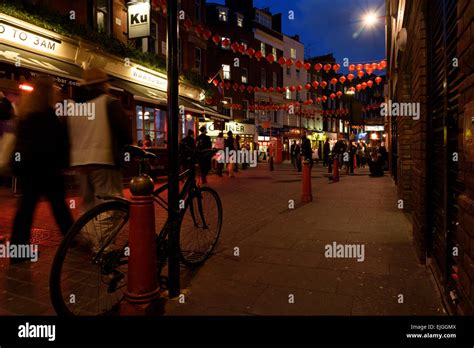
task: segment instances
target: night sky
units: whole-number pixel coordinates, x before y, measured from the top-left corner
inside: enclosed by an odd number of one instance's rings
[[[361,19],[368,10],[376,11],[379,16],[385,16],[385,9],[384,0],[254,0],[254,6],[258,8],[269,7],[273,14],[280,12],[283,14],[283,33],[290,36],[300,34],[300,41],[304,43],[307,57],[333,53],[338,63],[342,64],[343,57],[348,57],[351,63],[380,62],[385,56],[385,31],[384,18],[379,19],[378,23],[373,28],[364,28]],[[288,14],[290,10],[295,12],[295,20],[289,20]],[[225,0],[211,0],[208,2],[225,3]]]

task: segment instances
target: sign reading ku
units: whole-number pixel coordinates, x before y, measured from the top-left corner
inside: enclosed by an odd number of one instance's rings
[[[150,3],[136,3],[128,6],[128,35],[130,39],[135,38],[139,38],[146,37],[150,36]]]

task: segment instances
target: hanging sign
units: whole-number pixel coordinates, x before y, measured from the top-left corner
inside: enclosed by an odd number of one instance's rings
[[[143,2],[141,3],[135,3],[128,5],[128,35],[129,39],[137,38],[141,38],[150,36],[150,26],[151,22],[150,13],[150,4],[147,2]]]

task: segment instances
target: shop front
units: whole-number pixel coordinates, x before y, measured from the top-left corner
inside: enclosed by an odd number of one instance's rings
[[[198,125],[200,126],[204,125],[207,131],[207,135],[211,137],[211,140],[214,145],[216,139],[218,135],[222,132],[225,139],[227,136],[227,132],[232,131],[234,138],[238,135],[240,138],[240,145],[242,146],[246,144],[249,144],[251,150],[253,150],[255,146],[255,125],[251,124],[247,124],[231,121],[227,122],[223,122],[219,120],[214,121],[202,122]]]

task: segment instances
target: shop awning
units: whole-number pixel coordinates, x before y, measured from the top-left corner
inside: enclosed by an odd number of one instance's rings
[[[3,62],[14,65],[19,63],[21,67],[29,68],[31,70],[65,78],[76,81],[80,79],[82,75],[82,68],[73,64],[64,62],[41,55],[9,46],[10,45],[0,44],[0,61]]]
[[[147,102],[163,106],[167,106],[167,94],[163,91],[137,84],[132,82],[119,79],[115,79],[110,83],[116,87],[127,91],[133,95],[135,100]],[[200,114],[209,118],[227,119],[231,119],[230,117],[220,114],[211,108],[203,105],[187,97],[179,96],[179,105],[184,106],[185,110],[191,112]]]

